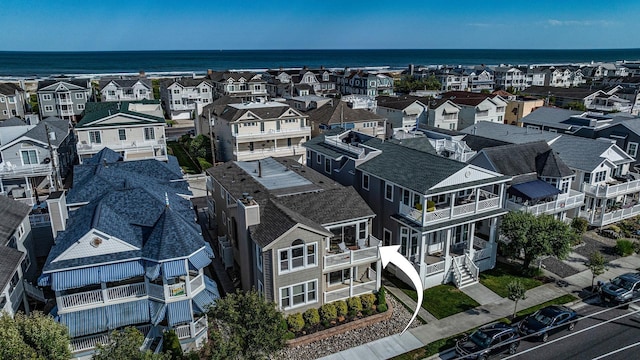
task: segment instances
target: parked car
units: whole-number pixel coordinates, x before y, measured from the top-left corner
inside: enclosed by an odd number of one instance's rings
[[[458,356],[462,359],[472,359],[485,360],[491,356],[507,352],[510,354],[515,354],[520,343],[517,329],[503,323],[494,323],[482,327],[478,329],[471,334],[457,341],[455,349]]]
[[[540,339],[541,341],[546,342],[549,335],[566,329],[570,331],[575,328],[577,313],[573,310],[565,306],[553,305],[541,309],[530,315],[519,323],[518,330],[522,336],[529,336]]]
[[[612,303],[616,305],[625,304],[640,297],[640,273],[625,273],[604,284],[600,288],[600,297],[603,303]]]

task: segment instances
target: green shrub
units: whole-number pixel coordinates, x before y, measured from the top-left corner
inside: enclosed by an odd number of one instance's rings
[[[384,287],[382,285],[377,294],[377,304],[380,305],[386,305],[386,291]]]
[[[333,303],[336,309],[337,315],[338,316],[346,316],[348,313],[348,308],[346,303],[344,300],[340,300]]]
[[[163,352],[171,354],[171,359],[179,359],[182,357],[183,353],[178,336],[177,335],[174,330],[170,330],[163,333]]]
[[[362,304],[360,298],[358,296],[347,299],[347,303],[349,313],[354,314],[358,312],[362,311]]]
[[[287,323],[290,329],[295,332],[299,332],[300,331],[304,328],[305,322],[301,313],[296,313],[292,314],[287,317]]]
[[[634,245],[632,241],[625,239],[621,239],[616,241],[616,251],[619,255],[623,256],[627,256],[631,255],[634,251]]]
[[[621,228],[619,226],[615,225],[612,224],[607,227],[608,231],[609,230],[615,231],[614,232],[619,234],[621,232]]]
[[[330,321],[334,320],[337,316],[337,310],[335,305],[331,303],[327,304],[325,304],[320,308],[319,313],[320,317],[322,321]]]
[[[364,309],[362,310],[362,314],[365,316],[369,316],[373,314],[374,312],[374,310],[370,308],[368,309]]]
[[[213,164],[212,164],[203,158],[202,157],[198,157],[197,159],[202,170],[205,170],[210,168],[213,167]]]
[[[321,323],[321,325],[325,328],[329,328],[331,326],[330,321],[326,320],[322,320]]]
[[[374,294],[364,294],[360,296],[360,298],[362,307],[365,311],[371,309],[374,304],[376,300],[376,298]]]
[[[380,313],[386,312],[388,309],[388,307],[386,303],[385,304],[381,304],[377,305],[377,311]]]
[[[289,331],[287,331],[284,336],[284,340],[287,341],[285,340],[290,340],[295,338],[295,334],[293,332]]]
[[[303,315],[304,320],[307,326],[314,326],[318,324],[320,321],[320,317],[317,309],[313,308],[306,310]]]

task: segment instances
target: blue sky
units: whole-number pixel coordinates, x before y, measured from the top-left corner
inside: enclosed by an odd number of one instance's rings
[[[63,0],[1,0],[0,5],[0,50],[11,51],[151,50],[232,49],[463,49],[575,49],[640,48],[640,22],[635,19],[640,12],[640,1],[619,0],[614,2],[562,0],[512,1],[415,1],[411,0],[379,1],[291,0],[287,1],[217,0],[202,1],[90,0],[79,1]]]

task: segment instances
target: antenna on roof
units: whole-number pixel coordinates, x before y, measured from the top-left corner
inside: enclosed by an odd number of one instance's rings
[[[165,192],[165,204],[166,208],[169,208],[169,199],[168,194],[169,193]]]

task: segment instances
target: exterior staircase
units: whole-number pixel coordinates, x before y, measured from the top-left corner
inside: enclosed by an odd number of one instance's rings
[[[32,298],[38,301],[45,303],[47,302],[47,300],[44,294],[42,289],[38,287],[33,285],[25,280],[26,281],[23,281],[25,293]]]
[[[465,256],[461,256],[452,260],[452,267],[454,278],[454,282],[457,288],[463,288],[475,284],[479,282],[479,270],[477,266],[473,262],[470,258],[468,254],[463,255]]]

